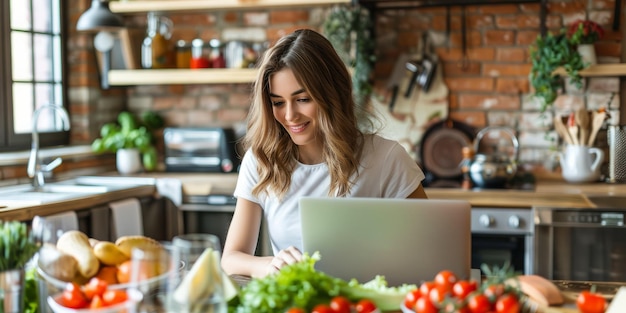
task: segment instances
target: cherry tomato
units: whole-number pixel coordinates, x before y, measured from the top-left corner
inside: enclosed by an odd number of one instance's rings
[[[296,307],[294,307],[289,309],[285,312],[288,313],[306,313],[306,311],[304,309]]]
[[[430,301],[436,306],[442,304],[448,293],[447,291],[440,287],[435,287],[430,291],[429,296]]]
[[[577,296],[576,302],[578,309],[583,313],[603,313],[606,305],[606,299],[599,294],[593,292],[587,291],[583,291]]]
[[[469,308],[471,313],[485,313],[490,311],[491,309],[491,304],[487,296],[483,294],[477,293],[469,296],[468,304],[468,308]]]
[[[105,306],[102,299],[100,295],[95,295],[91,300],[90,304],[89,302],[89,307],[90,309],[94,309],[101,308]]]
[[[417,288],[413,290],[412,290],[407,293],[405,297],[404,302],[405,307],[410,309],[415,307],[415,304],[417,300],[421,297],[421,293],[419,289]]]
[[[371,300],[367,299],[360,299],[355,306],[356,312],[359,313],[370,313],[376,311],[377,307],[376,306]]]
[[[484,291],[484,293],[491,302],[495,302],[498,298],[504,294],[504,286],[501,284],[496,284],[492,285],[489,285]]]
[[[520,310],[520,305],[518,300],[516,296],[512,294],[504,294],[498,298],[495,305],[496,311],[498,313],[518,313]]]
[[[447,292],[453,291],[452,290],[453,285],[458,281],[457,277],[452,271],[448,270],[443,270],[436,274],[434,281],[437,286],[437,287],[441,288]]]
[[[102,299],[105,305],[105,306],[109,306],[124,302],[128,299],[128,296],[124,290],[106,290],[102,296]]]
[[[434,305],[428,297],[420,297],[416,302],[415,309],[416,313],[436,313],[438,312],[438,308]]]
[[[351,309],[351,303],[347,298],[340,296],[336,296],[330,300],[330,307],[334,313],[350,313]]]
[[[473,280],[471,281],[465,280],[461,280],[459,281],[458,281],[453,285],[452,292],[455,297],[459,299],[464,299],[472,292],[477,290],[477,282]]]
[[[329,305],[325,304],[319,304],[315,306],[311,312],[312,313],[333,313],[333,311]]]
[[[420,292],[423,297],[428,297],[430,293],[430,291],[436,287],[436,285],[434,281],[428,281],[423,283],[422,283],[419,288]]]
[[[62,294],[61,299],[61,304],[66,307],[73,308],[83,308],[87,307],[89,303],[87,299],[81,290],[79,285],[73,282],[67,284]]]
[[[90,300],[94,298],[94,296],[102,296],[107,289],[108,288],[108,284],[103,280],[96,277],[94,277],[89,280],[89,282],[83,287],[83,291],[88,300]]]

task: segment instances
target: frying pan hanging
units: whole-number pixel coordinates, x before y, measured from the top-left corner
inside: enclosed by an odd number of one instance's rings
[[[462,175],[460,164],[462,160],[462,148],[466,146],[471,146],[475,136],[475,132],[474,128],[462,122],[452,119],[449,117],[444,120],[434,123],[425,131],[421,141],[419,155],[426,178],[424,184],[428,185],[440,179],[447,180],[457,180],[460,182]]]

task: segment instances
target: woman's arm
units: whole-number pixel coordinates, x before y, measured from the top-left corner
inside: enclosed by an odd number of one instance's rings
[[[422,185],[420,184],[417,189],[416,189],[406,198],[422,198],[426,199],[428,198]]]
[[[242,198],[238,198],[235,210],[228,232],[222,256],[221,264],[224,271],[230,275],[236,274],[241,275],[255,277],[265,276],[268,264],[272,261],[272,257],[258,257],[254,256],[255,251],[259,238],[259,234],[262,218],[262,208],[256,203]]]

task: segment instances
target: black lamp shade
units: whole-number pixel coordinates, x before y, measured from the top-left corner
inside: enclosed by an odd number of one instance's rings
[[[80,16],[77,23],[77,31],[91,31],[110,30],[124,27],[122,19],[110,11],[107,0],[92,0],[91,7]]]

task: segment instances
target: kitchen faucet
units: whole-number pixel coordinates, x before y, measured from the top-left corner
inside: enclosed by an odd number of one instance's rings
[[[34,111],[32,122],[32,142],[30,155],[27,168],[28,176],[33,179],[32,184],[35,189],[41,188],[45,183],[44,174],[51,171],[62,163],[62,159],[60,157],[47,164],[42,164],[42,163],[39,157],[39,140],[37,123],[40,113],[45,109],[50,109],[59,114],[59,115],[63,120],[64,130],[69,130],[70,126],[68,114],[66,110],[62,107],[51,104],[46,104]]]

